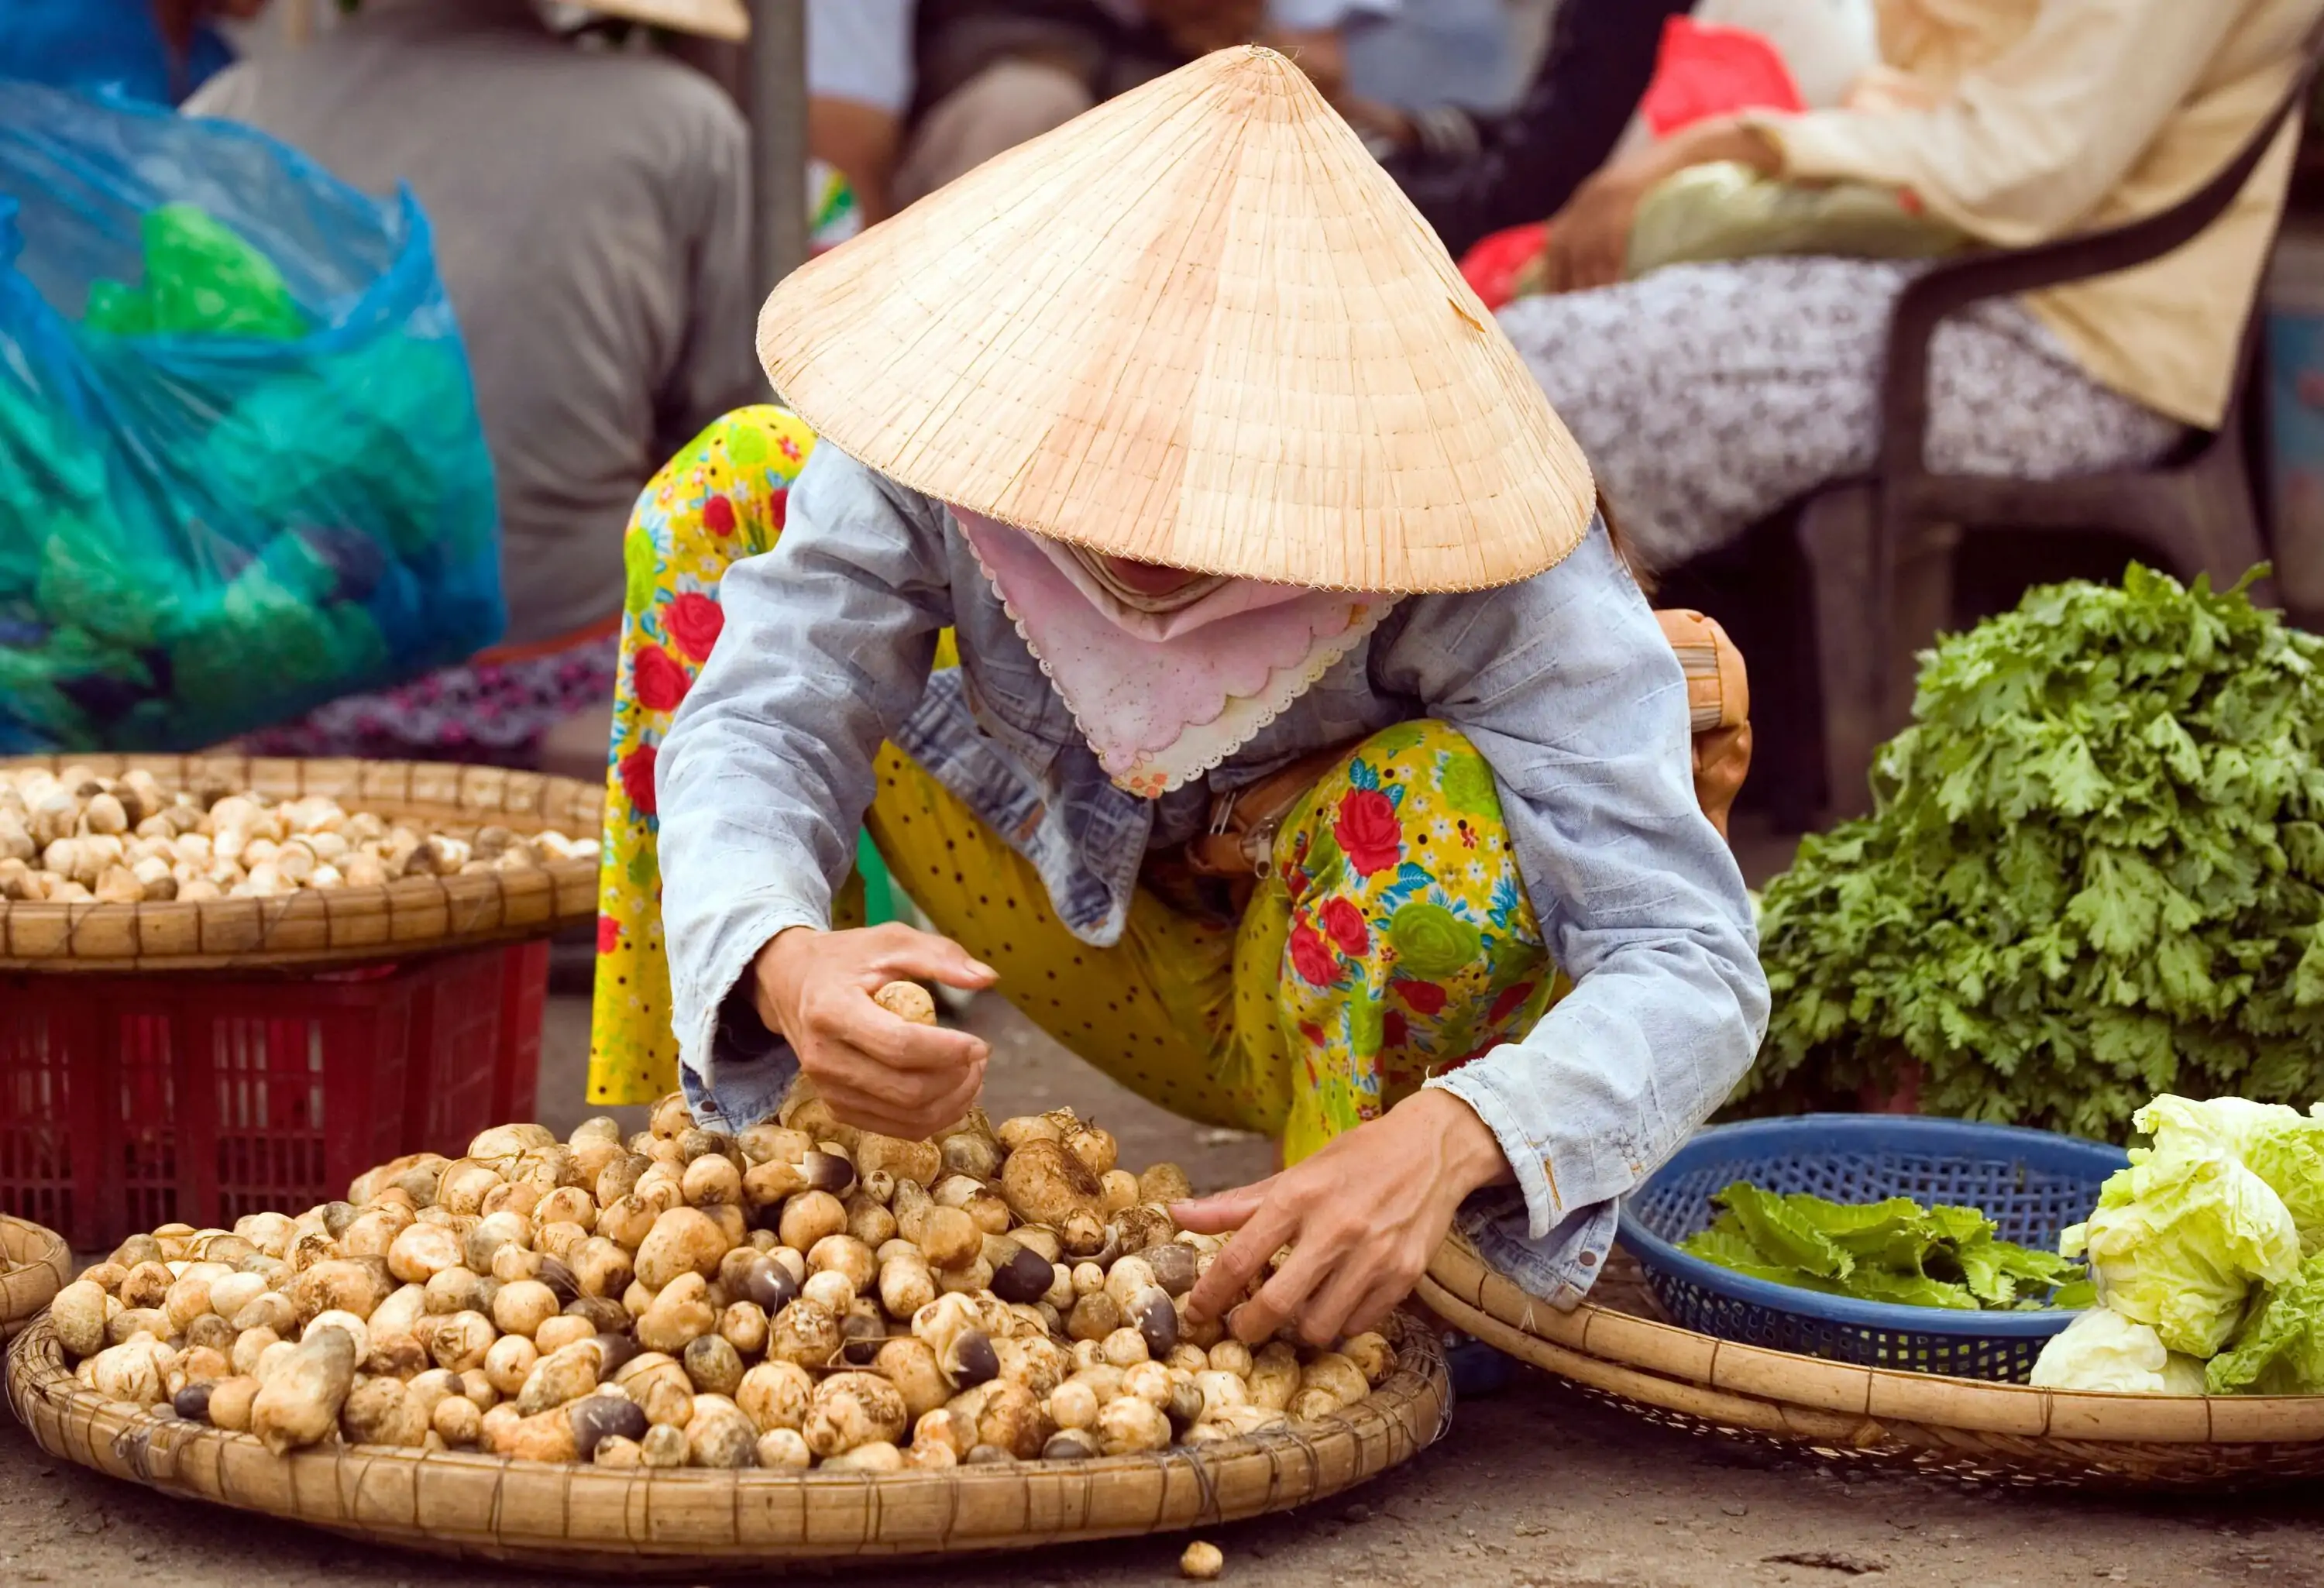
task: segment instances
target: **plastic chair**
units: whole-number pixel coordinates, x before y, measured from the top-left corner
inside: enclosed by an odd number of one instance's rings
[[[2154,466],[2045,481],[1935,473],[1926,464],[1930,340],[1945,316],[1972,303],[2101,275],[2153,260],[2195,238],[2230,206],[2285,126],[2300,117],[2318,70],[2324,28],[2308,40],[2302,69],[2279,106],[2231,162],[2179,206],[2138,222],[2020,250],[1980,254],[1932,269],[1904,290],[1893,314],[1883,392],[1881,449],[1871,477],[1834,484],[1810,499],[1800,511],[1796,531],[1810,566],[1830,806],[1837,817],[1868,808],[1868,774],[1876,747],[1909,720],[1915,654],[1933,643],[1950,617],[1952,558],[1965,531],[1982,528],[2099,530],[2126,537],[2185,577],[2208,572],[2215,585],[2231,585],[2267,556],[2244,448],[2244,400],[2259,337],[2256,304],[2246,312],[2233,403],[2219,429],[2198,434]],[[2265,583],[2254,595],[2273,599]]]

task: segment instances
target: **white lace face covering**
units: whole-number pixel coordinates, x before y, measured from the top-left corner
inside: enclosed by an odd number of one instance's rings
[[[1095,557],[955,507],[951,511],[1005,607],[1115,784],[1132,793],[1153,799],[1204,774],[1249,741],[1367,636],[1395,598],[1207,577],[1159,597],[1130,590]]]

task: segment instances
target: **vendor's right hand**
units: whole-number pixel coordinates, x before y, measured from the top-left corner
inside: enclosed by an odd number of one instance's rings
[[[839,1119],[859,1128],[912,1140],[924,1139],[965,1114],[980,1092],[989,1052],[987,1043],[969,1033],[904,1020],[873,1002],[872,994],[890,981],[931,981],[966,991],[991,986],[998,974],[951,940],[897,923],[867,928],[830,931],[795,927],[779,933],[762,948],[753,966],[754,1007],[767,1029],[788,1039],[805,1073]]]

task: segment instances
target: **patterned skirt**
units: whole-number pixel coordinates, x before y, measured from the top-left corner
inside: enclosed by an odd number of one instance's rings
[[[1670,267],[1605,290],[1518,300],[1496,316],[1580,444],[1644,564],[1667,569],[1720,545],[1823,484],[1869,471],[1879,442],[1879,398],[1891,316],[1896,298],[1925,263],[1828,258],[1771,258]],[[2179,423],[2096,383],[2037,319],[2013,299],[1976,304],[1945,321],[1932,342],[1930,370],[1930,460],[1943,470],[2029,479],[2053,478],[2144,464],[2163,455],[2184,433]]]

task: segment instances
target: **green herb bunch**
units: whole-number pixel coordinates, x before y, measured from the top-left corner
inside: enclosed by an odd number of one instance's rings
[[[1775,1009],[1760,1061],[1737,1098],[1741,1112],[1781,1111],[1896,1086],[1909,1060],[1920,1066],[1920,1106],[1927,1112],[2121,1139],[2134,1112],[2157,1093],[2302,1103],[2324,1094],[2324,644],[2251,605],[2244,585],[2219,594],[2133,565],[2119,587],[2077,583],[2033,590],[2015,611],[1944,642],[1923,661],[1912,725],[1881,750],[1874,775],[1876,814],[1804,842],[1794,867],[1766,890],[1762,931]]]

